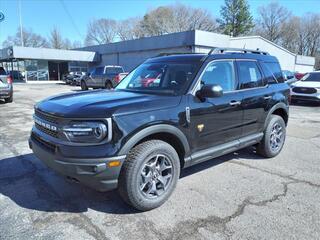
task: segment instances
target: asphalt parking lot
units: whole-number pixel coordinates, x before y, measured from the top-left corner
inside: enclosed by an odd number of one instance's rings
[[[38,101],[50,95],[76,90],[80,88],[56,84],[14,85],[14,102],[10,104],[0,103],[0,239],[211,239],[320,239],[320,106],[296,105],[291,107],[286,143],[281,154],[274,159],[263,159],[254,154],[252,147],[184,170],[176,190],[168,202],[158,209],[142,213],[136,212],[123,203],[116,192],[101,193],[67,181],[47,168],[31,154],[27,141],[32,124],[33,105]]]

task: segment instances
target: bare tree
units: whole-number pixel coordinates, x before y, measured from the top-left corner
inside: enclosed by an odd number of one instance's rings
[[[173,31],[177,32],[191,30],[196,30],[212,31],[216,31],[218,30],[218,26],[216,21],[208,11],[204,9],[199,8],[195,8],[189,7],[181,4],[178,4],[171,6],[173,13],[175,26]]]
[[[283,31],[284,30],[283,25],[290,16],[291,14],[285,7],[281,6],[276,2],[273,2],[265,6],[260,7],[258,10],[259,18],[258,16],[257,27],[257,33],[269,40],[274,42],[278,42],[282,35]]]
[[[49,45],[46,39],[40,35],[33,33],[31,29],[29,30],[23,28],[23,37],[22,41],[21,40],[20,29],[17,29],[17,31],[15,35],[13,36],[8,36],[6,40],[2,43],[3,47],[16,46],[20,46],[22,45],[21,43],[23,40],[23,44],[26,47],[40,47],[38,48],[44,47],[48,47]]]
[[[109,43],[114,41],[117,34],[117,24],[115,20],[102,18],[102,19],[95,20],[91,21],[88,25],[86,39],[85,41],[87,46],[88,45],[101,44]]]
[[[72,43],[72,47],[70,48],[74,49],[83,47],[83,44],[79,41],[75,41]]]
[[[279,41],[279,44],[283,47],[287,49],[292,52],[296,53],[300,50],[298,50],[299,46],[299,31],[301,22],[300,21],[300,17],[294,16],[290,16],[287,20],[283,22],[282,27],[282,32],[281,37]]]
[[[144,36],[143,32],[141,28],[141,18],[137,17],[133,18],[129,18],[125,20],[118,22],[117,27],[118,36],[122,41],[135,39]]]
[[[199,8],[194,8],[179,4],[172,5],[159,7],[151,11],[146,14],[141,22],[141,27],[147,36],[154,36],[161,35],[169,33],[185,31],[192,30],[201,30],[212,31],[217,30],[217,24],[215,20],[207,10]]]
[[[57,27],[56,26],[51,30],[49,38],[50,47],[52,48],[59,49],[63,49],[65,48],[65,44],[61,34]]]
[[[304,16],[301,23],[302,23],[301,31],[305,30],[306,32],[306,36],[307,40],[306,45],[307,50],[306,54],[311,56],[315,56],[316,52],[319,50],[320,46],[320,14],[311,13],[305,16]]]

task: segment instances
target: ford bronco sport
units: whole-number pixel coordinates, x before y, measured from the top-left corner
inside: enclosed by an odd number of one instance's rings
[[[264,52],[240,49],[214,49],[208,54],[180,54],[157,57],[149,59],[135,69],[113,90],[97,90],[54,96],[36,104],[34,118],[35,122],[29,142],[34,154],[51,168],[59,173],[100,191],[117,189],[124,200],[138,210],[148,210],[158,207],[166,201],[175,189],[181,169],[253,145],[260,155],[269,158],[278,155],[284,144],[288,119],[288,109],[289,87],[284,81],[279,64],[276,58]],[[152,75],[157,77],[148,84],[144,84],[143,80]]]

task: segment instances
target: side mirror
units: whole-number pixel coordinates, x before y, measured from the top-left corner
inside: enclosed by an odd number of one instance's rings
[[[221,86],[216,84],[211,84],[207,85],[203,85],[199,91],[197,91],[196,96],[200,98],[201,99],[208,98],[212,98],[221,97],[223,94],[223,90]]]

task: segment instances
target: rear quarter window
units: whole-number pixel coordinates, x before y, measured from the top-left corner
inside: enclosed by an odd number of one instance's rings
[[[268,72],[269,69],[269,72],[271,72],[277,81],[277,82],[282,83],[284,82],[284,78],[279,64],[278,62],[264,62],[262,63],[263,67],[263,68],[267,68],[266,72]],[[270,75],[270,73],[268,74]]]

